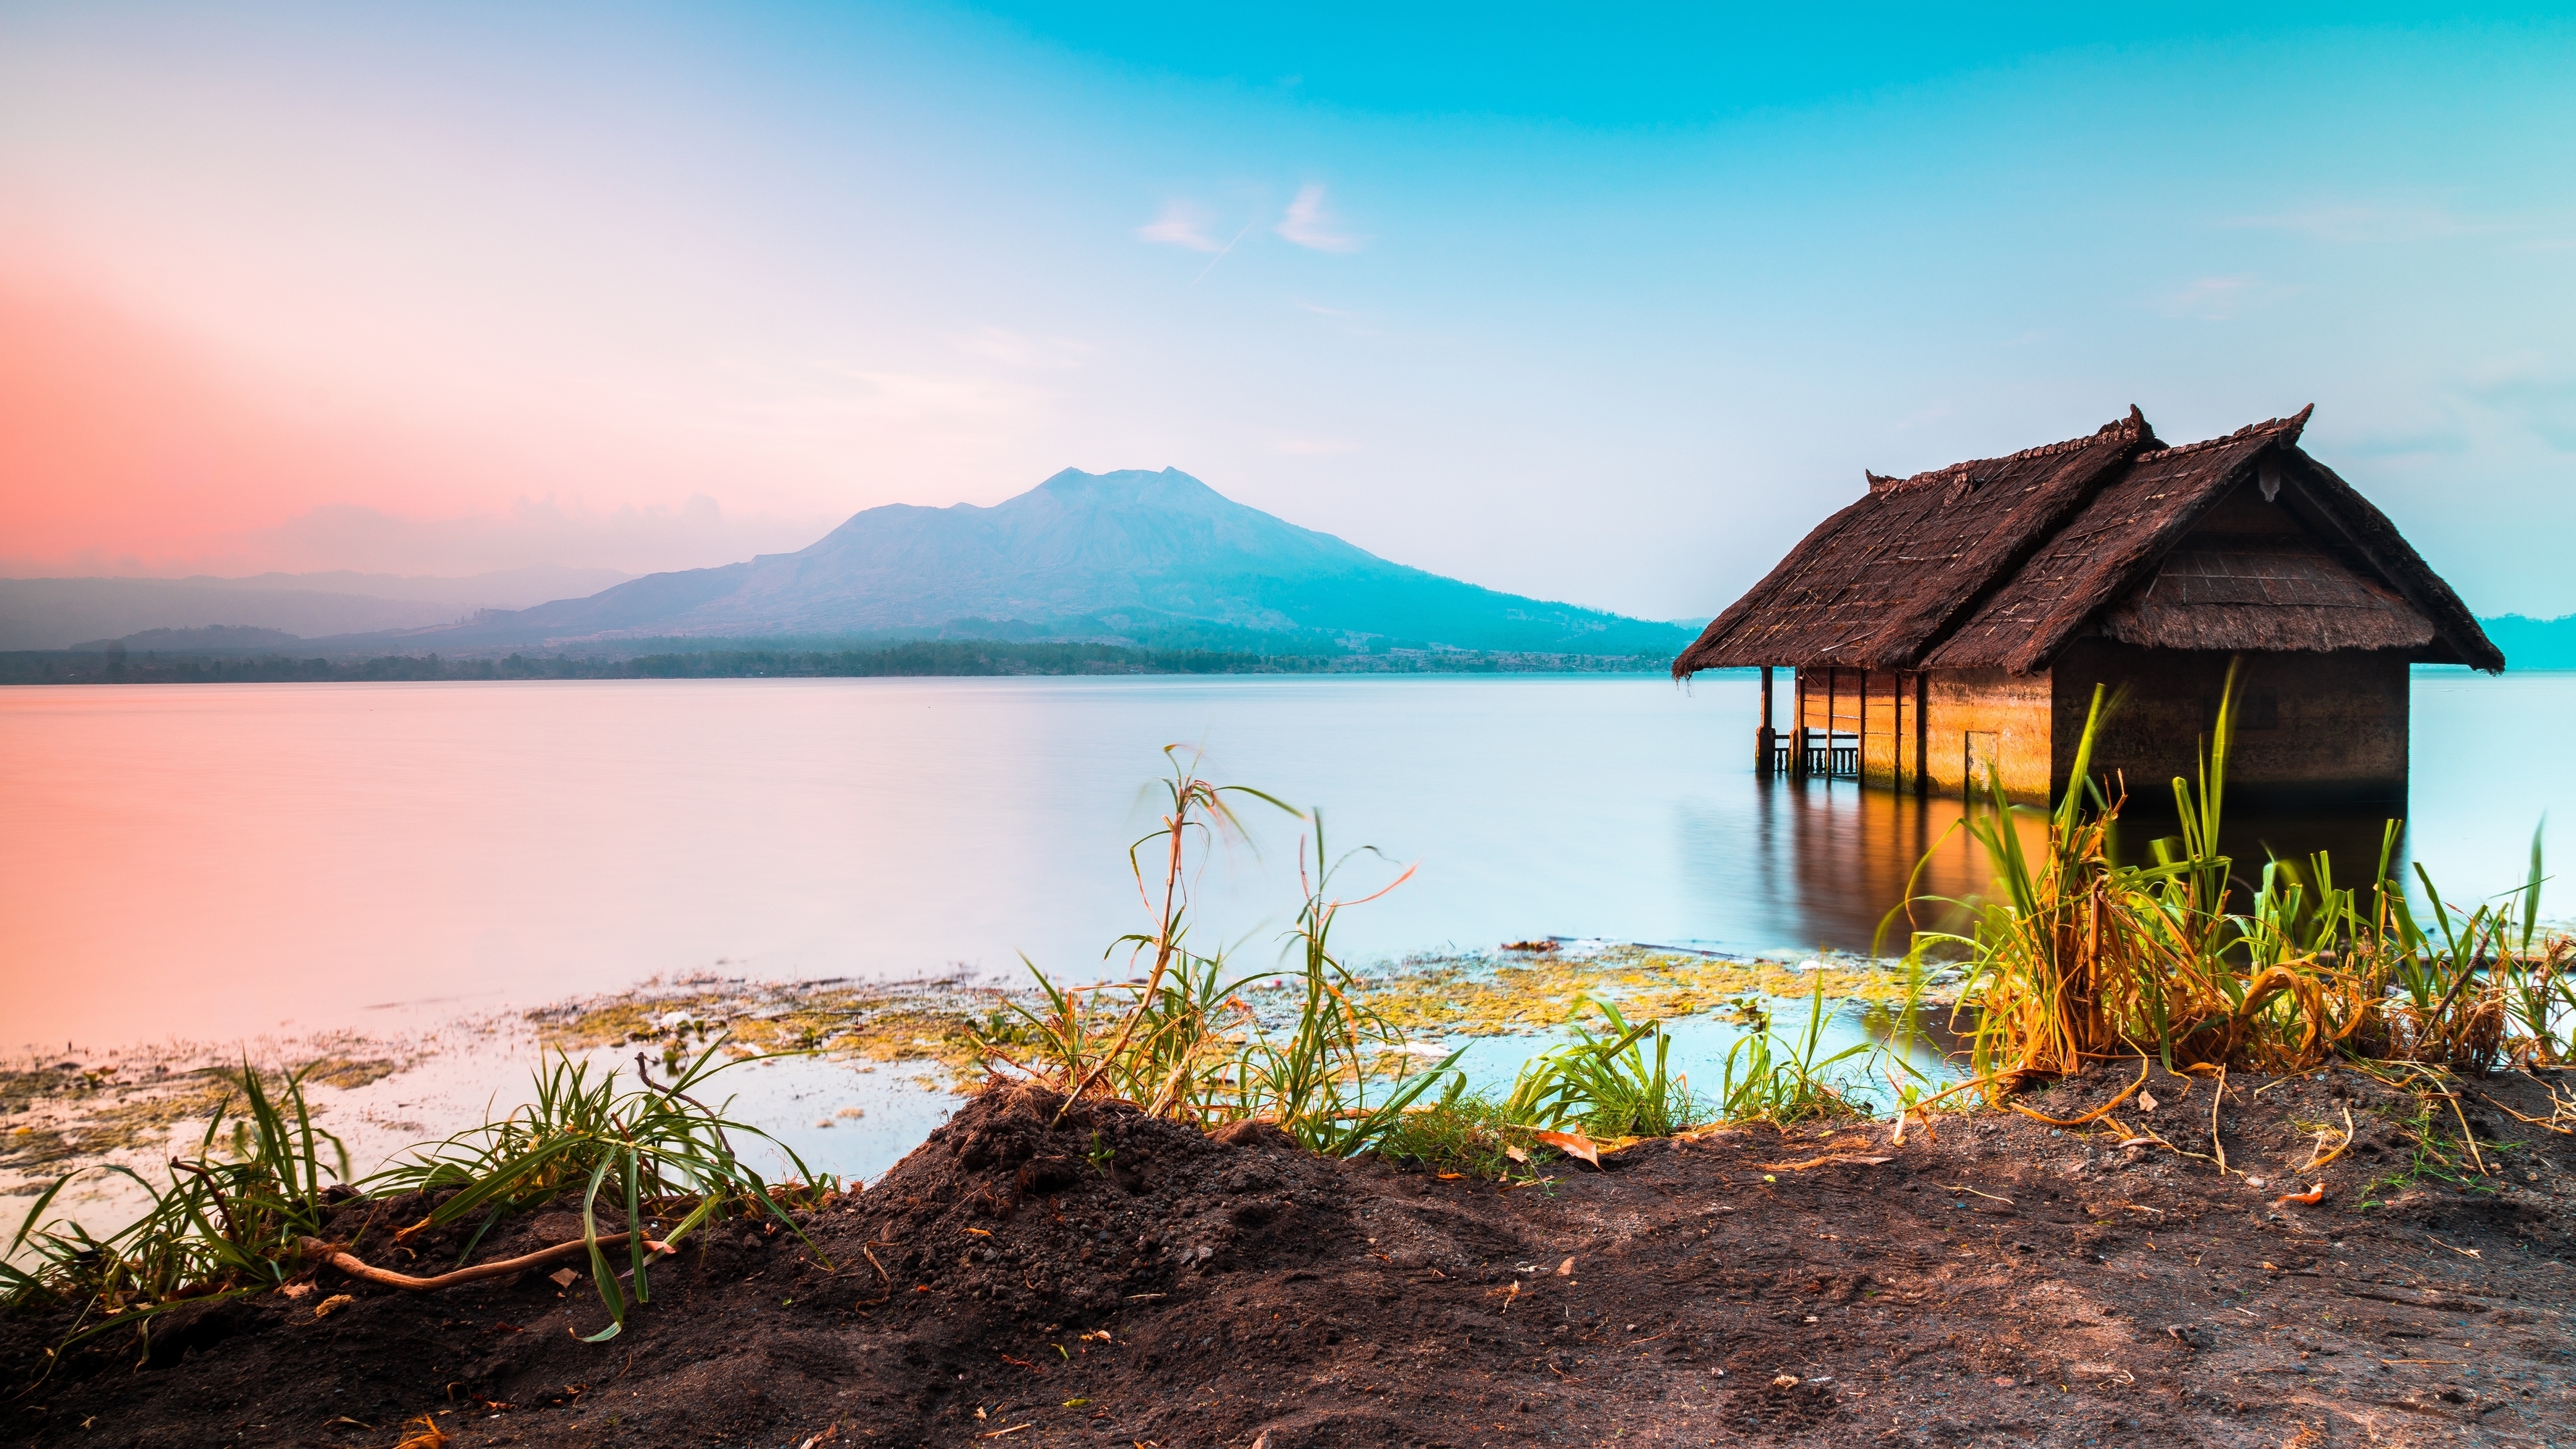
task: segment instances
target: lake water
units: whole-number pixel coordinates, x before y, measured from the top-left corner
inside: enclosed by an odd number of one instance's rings
[[[1864,948],[1915,861],[1961,812],[1853,787],[1762,782],[1749,770],[1755,691],[1747,676],[1707,676],[1686,692],[1658,677],[1422,676],[586,682],[0,689],[0,1045],[31,1052],[169,1038],[219,1042],[525,1005],[693,970],[778,978],[1016,971],[1019,953],[1068,976],[1094,973],[1114,936],[1146,926],[1125,850],[1155,823],[1150,783],[1170,742],[1204,749],[1207,774],[1322,808],[1332,850],[1374,846],[1344,877],[1355,895],[1418,863],[1411,882],[1341,919],[1342,943],[1364,958],[1554,934],[1759,950]],[[2454,896],[2518,883],[2535,820],[2576,818],[2576,675],[2418,673],[2411,849]],[[1200,931],[1266,954],[1295,902],[1299,823],[1251,803],[1252,846],[1227,850],[1204,877]],[[1956,840],[1936,855],[1928,888],[1963,893],[1982,883]],[[2238,822],[2283,850],[2306,849],[2300,822]]]

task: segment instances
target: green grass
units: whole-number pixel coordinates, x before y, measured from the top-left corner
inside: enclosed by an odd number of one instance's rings
[[[737,1212],[772,1217],[803,1238],[772,1184],[744,1160],[733,1143],[736,1134],[774,1146],[793,1167],[795,1188],[808,1191],[816,1185],[801,1159],[781,1143],[699,1101],[694,1094],[730,1063],[719,1059],[725,1038],[717,1036],[665,1083],[651,1081],[639,1056],[637,1083],[622,1088],[615,1069],[593,1079],[590,1066],[560,1053],[536,1075],[534,1101],[493,1120],[423,1148],[365,1180],[367,1188],[386,1195],[455,1189],[423,1222],[476,1224],[457,1260],[460,1267],[501,1219],[577,1192],[594,1285],[612,1321],[592,1342],[622,1331],[628,1310],[627,1296],[598,1239],[623,1232],[635,1303],[650,1301],[648,1236],[674,1245],[699,1226]]]
[[[1455,1078],[1449,1093],[1397,1117],[1376,1140],[1375,1149],[1382,1160],[1438,1172],[1505,1180],[1535,1178],[1557,1155],[1534,1137],[1528,1125],[1516,1120],[1505,1106],[1487,1097],[1463,1091],[1464,1077]]]
[[[1671,1038],[1655,1020],[1630,1027],[1614,1003],[1587,998],[1577,999],[1569,1023],[1576,1039],[1535,1056],[1521,1068],[1502,1109],[1513,1122],[1554,1130],[1574,1127],[1595,1138],[1665,1136],[1697,1126],[1707,1117],[1690,1092],[1687,1080],[1670,1072]],[[1579,1019],[1587,1007],[1601,1014],[1605,1026],[1597,1033]]]
[[[1876,1042],[1857,1043],[1829,1055],[1822,1055],[1822,1032],[1827,1016],[1821,979],[1810,1000],[1806,1026],[1794,1037],[1783,1038],[1774,1028],[1768,1007],[1756,1002],[1739,1003],[1739,1013],[1754,1030],[1729,1048],[1712,1114],[1728,1122],[1766,1122],[1782,1126],[1810,1119],[1864,1115],[1849,1093],[1866,1080],[1867,1067],[1876,1066],[1898,1087],[1900,1110],[1913,1104],[1923,1077],[1899,1054]],[[1911,1003],[1897,1013],[1900,1024],[1912,1022]],[[1907,1080],[1894,1082],[1900,1071]],[[1862,1066],[1846,1067],[1857,1059]]]
[[[0,1259],[0,1300],[15,1306],[69,1304],[78,1310],[59,1351],[111,1330],[133,1328],[148,1354],[152,1319],[187,1302],[266,1291],[300,1271],[299,1240],[321,1229],[324,1189],[348,1178],[347,1155],[337,1137],[316,1127],[304,1091],[305,1071],[288,1073],[275,1095],[248,1062],[229,1078],[234,1092],[215,1106],[193,1158],[173,1160],[162,1186],[119,1164],[60,1175],[30,1206]],[[66,1185],[90,1173],[126,1177],[143,1189],[150,1205],[139,1218],[104,1238],[47,1215]]]
[[[1340,912],[1399,886],[1411,871],[1368,896],[1346,901],[1332,891],[1340,868],[1369,849],[1336,859],[1327,850],[1320,812],[1300,811],[1264,791],[1206,782],[1176,746],[1167,748],[1166,811],[1158,828],[1129,847],[1131,876],[1154,917],[1153,929],[1121,937],[1109,948],[1146,967],[1138,979],[1086,987],[1062,986],[1031,965],[1041,996],[1035,1005],[1012,1003],[988,1023],[979,1040],[997,1067],[1075,1097],[1090,1095],[1131,1101],[1150,1113],[1208,1128],[1245,1119],[1272,1121],[1313,1152],[1346,1157],[1371,1147],[1455,1064],[1460,1052],[1427,1069],[1413,1069],[1402,1030],[1368,1006],[1357,978],[1336,954],[1330,937]],[[1282,935],[1283,964],[1247,971],[1231,965],[1224,950],[1202,953],[1194,947],[1192,886],[1213,847],[1246,839],[1236,801],[1268,805],[1306,826],[1298,846],[1302,897],[1294,926]],[[1294,1005],[1281,1024],[1267,1023],[1245,997]]]

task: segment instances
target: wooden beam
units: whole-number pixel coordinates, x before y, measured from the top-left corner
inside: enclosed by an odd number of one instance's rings
[[[1803,779],[1807,773],[1807,698],[1809,669],[1796,666],[1793,670],[1793,722],[1790,767],[1793,777]]]
[[[1928,768],[1928,691],[1926,674],[1919,670],[1914,673],[1913,688],[1916,715],[1915,732],[1915,750],[1916,764],[1915,791],[1918,799],[1928,799],[1930,791],[1930,776]]]
[[[1772,666],[1762,666],[1760,672],[1760,721],[1757,731],[1757,773],[1767,775],[1773,771],[1776,748],[1774,722],[1774,670]]]
[[[1866,750],[1869,686],[1869,671],[1864,666],[1859,673],[1858,700],[1858,716],[1856,725],[1855,780],[1866,782]]]
[[[1835,732],[1837,725],[1839,667],[1828,667],[1827,692],[1825,721],[1826,745],[1825,775],[1830,780],[1833,775],[1834,755],[1833,751]]]

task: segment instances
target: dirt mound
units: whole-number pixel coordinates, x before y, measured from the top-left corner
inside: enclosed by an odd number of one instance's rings
[[[1886,1124],[1789,1133],[1750,1128],[1637,1147],[1543,1187],[1517,1189],[1306,1155],[1258,1128],[1214,1138],[1122,1108],[999,1089],[973,1102],[875,1187],[807,1216],[798,1235],[733,1221],[652,1271],[652,1303],[606,1344],[579,1342],[606,1322],[590,1285],[528,1274],[425,1295],[379,1289],[325,1269],[305,1294],[205,1305],[165,1321],[150,1365],[137,1372],[130,1344],[71,1353],[35,1394],[0,1406],[0,1443],[393,1445],[405,1420],[428,1414],[455,1445],[1226,1445],[1241,1449],[1608,1442],[2194,1444],[2471,1443],[2565,1439],[2576,1426],[2576,1375],[2563,1348],[2576,1277],[2563,1262],[2576,1162],[2561,1120],[2546,1083],[2522,1076],[2467,1084],[2457,1101],[2409,1097],[2340,1071],[2280,1082],[2153,1082],[2158,1109],[2121,1120],[2224,1150],[2232,1168],[2004,1112],[1891,1141]],[[340,1222],[368,1258],[417,1272],[455,1260],[463,1240],[389,1242],[421,1204],[351,1201]],[[2433,1111],[2478,1125],[2487,1172],[2444,1166],[2407,1127]],[[65,1321],[0,1316],[0,1369],[25,1382]],[[2096,1072],[2030,1104],[2063,1120],[2100,1105],[2131,1079]],[[479,1262],[559,1239],[565,1220],[538,1213],[474,1249]],[[2320,1174],[2296,1170],[2340,1138],[2349,1107],[2355,1143]],[[2317,1203],[2280,1200],[2322,1176]]]
[[[1242,1124],[1216,1138],[1119,1103],[1075,1103],[1040,1089],[1005,1085],[988,1091],[933,1134],[875,1187],[816,1224],[818,1243],[876,1267],[887,1292],[961,1295],[1004,1315],[1072,1323],[1166,1295],[1187,1276],[1298,1263],[1345,1225],[1344,1176],[1333,1164],[1300,1151],[1277,1128]]]

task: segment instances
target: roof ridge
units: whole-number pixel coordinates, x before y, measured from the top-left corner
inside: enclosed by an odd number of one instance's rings
[[[2153,444],[2154,434],[2134,405],[2129,416],[2105,425],[2090,434],[2031,447],[2006,455],[1965,460],[1899,478],[1864,471],[1872,492],[1893,492],[1952,478],[1979,467],[2005,465],[2019,461],[2056,456],[2094,446],[2110,436],[2124,432]]]
[[[2242,427],[2232,433],[2184,444],[2169,444],[2143,452],[2140,459],[2188,455],[2270,433],[2287,432],[2295,439],[2303,430],[2315,406],[2310,404],[2288,418],[2276,417]]]

